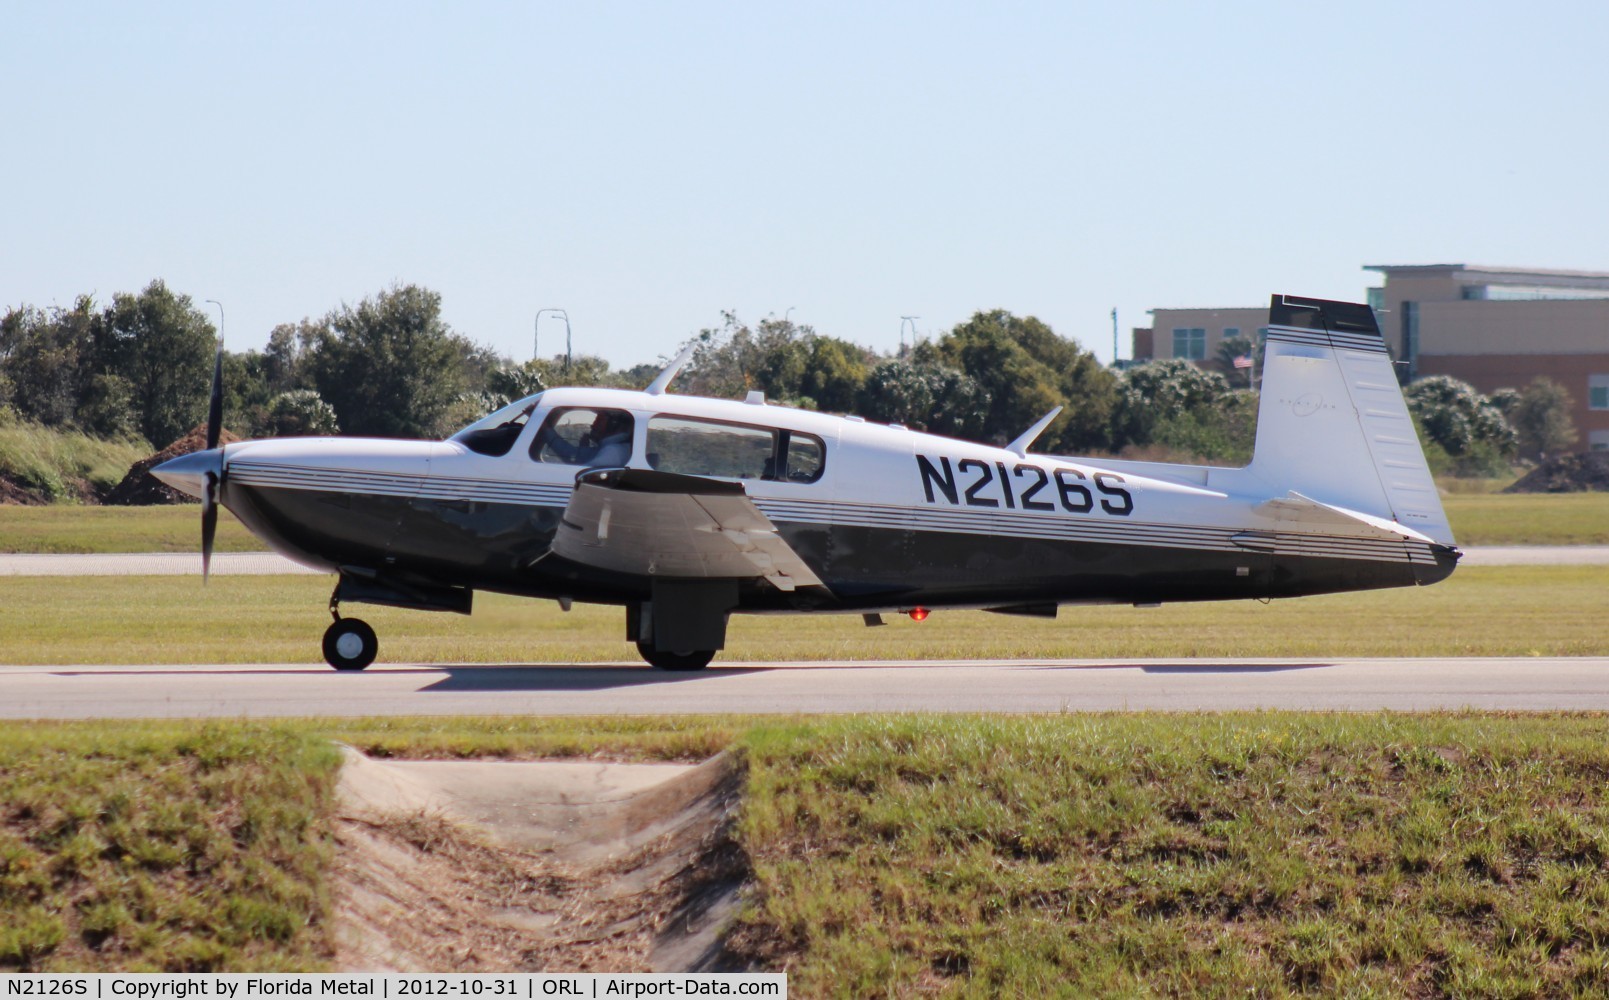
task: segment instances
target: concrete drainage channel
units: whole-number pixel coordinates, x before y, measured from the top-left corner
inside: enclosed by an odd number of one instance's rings
[[[743,778],[736,760],[724,753],[698,765],[377,760],[345,747],[336,828],[335,899],[337,968],[368,971],[739,971],[725,962],[720,930],[735,910],[748,863],[729,834]]]

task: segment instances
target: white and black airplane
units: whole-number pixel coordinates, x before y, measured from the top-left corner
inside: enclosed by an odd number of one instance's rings
[[[732,613],[856,612],[877,625],[880,614],[952,607],[1051,617],[1059,605],[1262,599],[1435,583],[1451,574],[1459,556],[1373,313],[1364,305],[1274,295],[1271,306],[1253,461],[1241,469],[1029,454],[1052,413],[1003,448],[766,403],[757,392],[743,402],[667,394],[686,352],[643,391],[562,387],[521,399],[441,442],[309,437],[217,445],[222,394],[215,374],[207,448],[157,467],[158,478],[203,500],[203,561],[208,564],[219,502],[265,543],[300,563],[338,574],[323,651],[335,669],[360,670],[374,661],[378,645],[372,628],[338,609],[353,602],[468,614],[476,590],[624,607],[627,636],[650,664],[669,670],[699,670],[722,648]]]

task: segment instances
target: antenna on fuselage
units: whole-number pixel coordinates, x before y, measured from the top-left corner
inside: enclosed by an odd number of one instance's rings
[[[667,365],[645,390],[648,395],[658,395],[663,393],[670,383],[692,357],[698,345],[697,340],[685,346],[681,352]]]
[[[1026,459],[1028,448],[1059,414],[1062,410],[1062,406],[1057,406],[1040,419],[1021,435],[1006,446],[1006,450],[1010,451]]]

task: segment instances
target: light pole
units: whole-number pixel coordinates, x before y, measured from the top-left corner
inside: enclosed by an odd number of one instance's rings
[[[571,334],[570,323],[566,310],[559,308],[546,308],[538,310],[535,321],[538,332],[541,315],[548,313],[555,314],[563,320],[566,328],[566,339],[565,374],[569,373],[571,362]],[[536,331],[533,331],[533,352],[536,357],[540,357],[536,341]]]
[[[915,320],[922,318],[918,316],[901,316],[900,341],[900,356],[903,357],[906,353],[904,336],[906,324],[910,324],[912,339],[911,343],[913,350],[918,332],[915,324]]]
[[[224,309],[219,301],[208,299],[203,302],[214,305],[218,307],[220,314],[219,337],[221,343],[224,339]]]

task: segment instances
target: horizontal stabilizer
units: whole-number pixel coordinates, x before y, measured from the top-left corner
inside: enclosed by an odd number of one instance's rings
[[[693,579],[764,579],[783,591],[792,591],[801,586],[821,586],[820,579],[777,532],[773,524],[758,510],[739,484],[647,470],[596,470],[581,475],[552,544],[553,554],[598,569],[649,577]]]
[[[1316,501],[1292,490],[1287,496],[1271,499],[1257,506],[1257,510],[1281,521],[1324,528],[1329,531],[1340,529],[1359,536],[1408,539],[1435,545],[1435,540],[1424,534],[1391,520]]]

